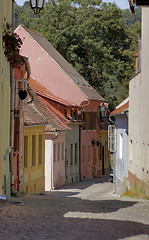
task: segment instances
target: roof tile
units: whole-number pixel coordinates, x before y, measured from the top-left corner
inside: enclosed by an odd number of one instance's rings
[[[100,94],[96,92],[96,90],[92,88],[86,80],[72,67],[57,50],[52,46],[50,42],[45,39],[41,34],[27,28],[23,26],[20,27],[23,27],[28,34],[45,50],[54,60],[65,72],[73,81],[77,86],[86,96],[86,97],[90,99],[104,101],[104,99]]]

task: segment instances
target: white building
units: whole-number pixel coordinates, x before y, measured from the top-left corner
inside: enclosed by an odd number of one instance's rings
[[[148,28],[149,20],[149,8],[143,6],[142,11],[142,34],[141,57],[141,71],[136,74],[130,81],[129,86],[129,171],[128,176],[129,174],[129,180],[130,188],[132,189],[136,186],[145,190],[147,195],[149,192],[149,103],[149,47],[148,49],[149,41],[149,26]],[[136,3],[137,5],[137,0]]]

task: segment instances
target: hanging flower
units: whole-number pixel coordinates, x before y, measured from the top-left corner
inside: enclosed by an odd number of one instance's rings
[[[10,64],[13,68],[16,67],[22,67],[20,66],[24,64],[24,62],[21,56],[20,55],[20,50],[21,46],[23,43],[21,39],[18,34],[14,33],[15,32],[11,30],[11,27],[8,23],[7,26],[7,30],[4,30],[3,36],[4,48],[4,53],[7,59],[10,63]]]

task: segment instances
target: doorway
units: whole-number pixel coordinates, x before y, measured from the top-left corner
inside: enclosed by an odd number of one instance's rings
[[[104,146],[102,146],[102,175],[106,174],[105,173],[104,159],[105,157],[104,150]]]

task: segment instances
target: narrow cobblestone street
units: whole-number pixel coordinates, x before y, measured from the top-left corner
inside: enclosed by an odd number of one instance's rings
[[[149,239],[149,201],[145,200],[126,198],[128,197],[119,197],[111,195],[112,189],[112,183],[102,181],[98,179],[94,179],[92,180],[84,181],[66,186],[58,190],[53,191],[41,196],[33,196],[26,195],[21,198],[12,198],[10,202],[5,203],[0,203],[0,240],[15,239],[20,240],[35,240],[33,239],[46,240],[50,239],[53,240],[118,240],[124,239],[129,240],[145,240]]]

